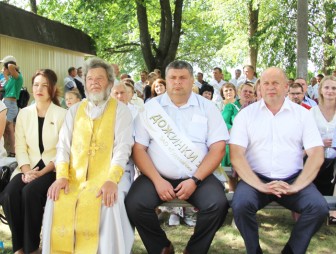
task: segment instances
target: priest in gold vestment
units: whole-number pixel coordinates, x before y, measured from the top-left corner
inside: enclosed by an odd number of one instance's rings
[[[109,64],[98,58],[91,58],[85,63],[84,72],[86,99],[72,106],[67,113],[65,121],[61,130],[57,147],[56,166],[56,180],[48,190],[48,200],[46,205],[43,226],[43,240],[42,253],[79,253],[101,253],[130,254],[134,238],[134,232],[128,219],[124,204],[124,199],[130,187],[131,181],[131,173],[125,167],[130,155],[133,144],[132,129],[132,116],[126,105],[109,97],[114,79],[113,70]]]

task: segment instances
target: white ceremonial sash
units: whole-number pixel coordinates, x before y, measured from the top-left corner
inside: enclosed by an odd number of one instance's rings
[[[164,152],[179,168],[184,170],[186,175],[190,177],[193,175],[202,161],[205,155],[201,150],[186,137],[181,133],[175,124],[155,98],[145,104],[145,110],[140,113],[140,118],[146,129],[152,138],[158,143],[160,147]]]

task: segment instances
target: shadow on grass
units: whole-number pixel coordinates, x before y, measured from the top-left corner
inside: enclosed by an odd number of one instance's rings
[[[257,217],[259,225],[260,244],[265,254],[280,253],[283,247],[289,238],[292,229],[294,225],[290,211],[282,209],[278,210],[272,209],[266,209],[258,212]],[[243,240],[238,230],[231,226],[233,216],[230,209],[223,226],[218,231],[212,243],[209,254],[241,254],[246,253]],[[327,226],[325,223],[312,239],[308,249],[307,254],[331,254],[336,253],[336,226]],[[174,245],[176,254],[182,253],[194,229],[185,225],[181,225],[176,227],[170,227],[164,222],[163,227],[168,237]],[[8,254],[12,253],[11,248],[11,237],[8,227],[0,223],[0,241],[4,241],[5,249],[0,249],[0,253]],[[147,252],[137,232],[135,233],[135,241],[133,247],[133,254],[146,254]]]

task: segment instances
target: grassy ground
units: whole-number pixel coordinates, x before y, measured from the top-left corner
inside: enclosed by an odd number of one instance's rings
[[[266,209],[258,212],[258,219],[260,223],[260,240],[264,253],[280,253],[288,238],[294,224],[289,211],[283,209],[279,210]],[[245,253],[244,243],[239,233],[235,228],[231,226],[232,218],[231,209],[224,224],[217,233],[212,243],[209,253],[216,254],[236,254]],[[325,223],[313,238],[307,252],[309,254],[329,254],[336,253],[336,243],[335,239],[336,233],[336,226],[326,226]],[[168,227],[165,223],[163,226],[169,238],[173,243],[177,254],[183,251],[189,238],[193,234],[193,229],[184,225],[176,227]],[[0,253],[11,253],[10,231],[9,231],[8,227],[0,223],[0,241],[4,241],[5,249],[0,251]],[[143,254],[147,253],[137,232],[133,249],[133,254]]]
[[[289,211],[283,209],[279,210],[263,210],[258,213],[258,219],[260,227],[260,242],[264,253],[280,253],[283,247],[287,241],[292,228],[294,224]],[[230,210],[224,224],[217,233],[212,243],[209,253],[212,254],[236,254],[245,253],[245,249],[243,240],[240,235],[239,231],[231,226],[232,218],[232,214]],[[326,226],[326,223],[313,238],[308,249],[307,253],[312,254],[327,254],[336,253],[336,243],[335,239],[336,233],[336,227],[332,226]],[[164,225],[165,230],[169,238],[173,243],[175,247],[176,253],[182,253],[190,236],[192,235],[193,229],[183,225],[176,227],[169,227]],[[143,254],[147,253],[137,233],[133,249],[134,254]]]

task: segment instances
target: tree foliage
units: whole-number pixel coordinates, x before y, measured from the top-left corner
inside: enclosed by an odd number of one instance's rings
[[[156,1],[146,0],[98,0],[92,1],[74,0],[70,1],[58,0],[42,0],[37,7],[38,14],[82,30],[88,34],[95,40],[98,56],[121,65],[123,71],[134,73],[144,69],[164,68],[167,63],[175,58],[186,60],[206,72],[218,65],[223,68],[240,66],[244,64],[251,63],[261,69],[274,65],[284,68],[290,76],[294,76],[296,71],[296,44],[297,0],[174,0],[160,0]],[[309,0],[309,33],[308,37],[309,51],[309,58],[321,72],[326,73],[335,68],[336,49],[335,44],[336,23],[335,16],[336,2],[332,0]],[[36,4],[35,0],[26,1],[8,0],[9,3],[21,4],[26,6]]]
[[[120,0],[114,1],[101,0],[91,1],[84,1],[76,0],[69,2],[57,0],[43,0],[38,8],[38,13],[47,17],[78,28],[90,35],[96,41],[97,55],[112,62],[116,62],[129,72],[145,69],[151,71],[155,68],[163,69],[173,59],[184,59],[201,68],[207,69],[211,67],[212,58],[216,58],[216,53],[225,42],[225,33],[223,27],[214,23],[212,14],[214,11],[213,6],[206,1],[170,1],[166,0],[156,1],[132,0],[124,1]],[[181,24],[177,20],[181,18]]]
[[[309,15],[310,15],[310,22],[311,54],[311,58],[316,65],[318,66],[322,73],[329,73],[336,68],[336,64],[335,60],[336,56],[336,40],[335,36],[336,32],[336,18],[335,14],[336,6],[336,2],[333,0],[326,0],[322,1],[316,0],[312,0],[311,3]]]

